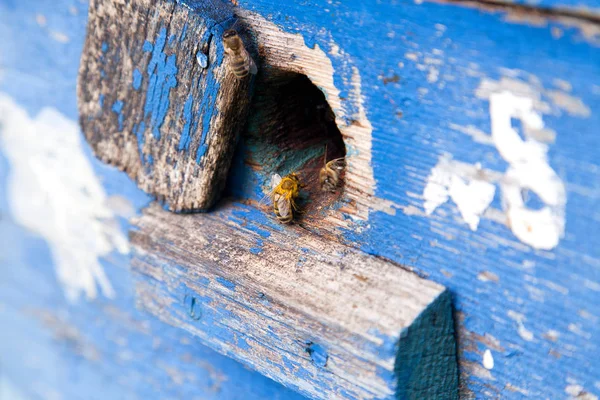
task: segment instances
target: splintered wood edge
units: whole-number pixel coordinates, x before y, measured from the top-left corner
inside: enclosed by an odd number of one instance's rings
[[[183,216],[169,213],[152,205],[135,223],[138,228],[130,233],[134,250],[133,265],[139,306],[166,322],[190,332],[211,348],[236,359],[281,383],[314,398],[426,398],[456,398],[458,388],[455,344],[450,296],[443,286],[424,279],[389,262],[359,252],[339,244],[302,233],[301,228],[281,230],[280,226],[271,223],[239,222],[236,207],[210,215]]]

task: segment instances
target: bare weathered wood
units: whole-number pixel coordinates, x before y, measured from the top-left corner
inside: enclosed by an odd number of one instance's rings
[[[87,35],[80,66],[78,93],[81,126],[96,155],[101,159],[127,172],[143,190],[153,195],[174,211],[206,210],[214,204],[225,183],[237,135],[245,122],[250,98],[250,79],[235,79],[224,57],[221,32],[233,22],[230,2],[207,1],[195,6],[185,6],[175,2],[142,0],[121,1],[95,0],[90,3]]]
[[[457,370],[450,296],[443,286],[424,279],[393,264],[310,234],[297,226],[282,229],[276,222],[256,223],[260,212],[232,206],[225,211],[192,216],[171,214],[153,205],[136,222],[138,228],[130,234],[136,252],[133,261],[138,305],[168,323],[191,332],[213,349],[237,359],[264,374],[311,397],[325,399],[346,398],[457,399]]]

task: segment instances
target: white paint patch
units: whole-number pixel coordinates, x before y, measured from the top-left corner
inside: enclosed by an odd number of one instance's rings
[[[533,333],[526,328],[524,324],[525,316],[510,309],[507,314],[507,315],[516,322],[518,327],[517,332],[521,338],[527,341],[533,341],[534,337]]]
[[[463,219],[474,232],[477,229],[481,216],[489,206],[494,198],[495,190],[494,185],[482,179],[477,179],[477,170],[470,174],[458,164],[454,164],[454,162],[449,156],[442,156],[436,166],[432,170],[423,193],[423,197],[425,201],[424,208],[427,215],[431,215],[435,209],[450,199],[457,205]],[[473,168],[477,169],[478,165]]]
[[[83,293],[90,299],[97,297],[97,286],[106,297],[114,297],[115,293],[98,259],[116,250],[124,254],[129,252],[128,240],[119,229],[112,210],[107,206],[107,197],[83,150],[78,125],[53,109],[45,108],[33,119],[9,97],[0,93],[0,142],[10,165],[10,173],[8,181],[8,201],[15,221],[45,238],[50,248],[58,277],[69,300],[74,301]]]
[[[483,354],[482,363],[485,369],[492,370],[494,366],[494,359],[490,350],[486,349]]]
[[[476,92],[477,96],[488,100],[491,120],[491,136],[472,126],[462,126],[450,123],[449,128],[469,135],[476,142],[487,145],[493,145],[509,166],[503,173],[481,169],[476,163],[469,167],[445,154],[432,170],[423,193],[425,211],[428,215],[450,198],[456,203],[463,219],[475,231],[481,217],[500,223],[506,223],[519,240],[536,249],[551,250],[557,246],[565,231],[565,212],[567,199],[565,184],[548,163],[548,144],[554,141],[556,133],[546,127],[542,118],[542,113],[560,114],[562,110],[574,116],[588,117],[591,111],[583,102],[570,94],[557,90],[546,90],[541,87],[538,79],[532,76],[529,83],[510,78],[503,78],[499,81],[483,79]],[[503,211],[489,208],[497,185],[501,188]],[[542,204],[535,208],[528,206],[527,201],[528,192],[537,195]],[[523,138],[513,125],[513,120],[520,120]],[[473,182],[473,169],[479,171]],[[493,175],[500,175],[499,180]]]
[[[448,191],[452,200],[458,207],[463,219],[469,226],[471,230],[475,231],[480,221],[480,217],[492,202],[495,192],[495,186],[487,182],[479,180],[475,180],[468,182],[453,174],[451,178],[451,183]]]
[[[547,156],[548,149],[546,145],[533,139],[522,139],[512,125],[512,118],[520,119],[526,132],[543,130],[544,124],[540,114],[533,109],[533,99],[517,96],[505,90],[499,93],[494,93],[489,97],[493,140],[500,154],[510,165],[501,184],[505,209],[511,230],[523,242],[535,248],[548,250],[557,246],[560,239],[564,234],[566,197],[564,184],[548,163]],[[525,205],[522,192],[526,188],[537,194],[546,205],[540,209],[531,209]]]
[[[570,384],[565,387],[565,393],[569,395],[571,399],[584,400],[598,400],[598,397],[590,393],[586,392],[582,386],[577,384]]]
[[[60,42],[61,43],[67,43],[70,41],[69,37],[65,34],[60,32],[54,31],[50,31],[50,37],[56,41]]]

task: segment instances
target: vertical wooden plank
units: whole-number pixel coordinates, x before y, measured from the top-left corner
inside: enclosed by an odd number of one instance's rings
[[[227,66],[221,39],[222,32],[234,22],[230,4],[219,1],[178,3],[174,2],[141,0],[121,1],[95,0],[90,3],[88,28],[79,74],[78,91],[81,126],[96,155],[101,159],[127,172],[143,190],[153,195],[173,211],[205,211],[213,205],[224,186],[237,136],[245,120],[249,102],[251,77],[236,79]]]

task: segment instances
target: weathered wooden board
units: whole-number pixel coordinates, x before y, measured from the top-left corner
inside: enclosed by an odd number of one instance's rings
[[[213,205],[223,189],[239,132],[245,122],[249,104],[251,75],[244,79],[236,79],[224,60],[221,33],[234,22],[230,3],[217,0],[182,4],[177,2],[141,0],[124,1],[96,0],[90,3],[86,41],[81,61],[78,91],[81,126],[96,155],[101,159],[128,173],[142,189],[154,196],[173,211],[205,211]],[[242,26],[236,23],[236,29],[242,30]],[[206,65],[197,60],[202,57]]]
[[[139,306],[172,325],[190,331],[210,347],[243,362],[267,376],[313,398],[330,399],[458,399],[456,352],[450,294],[441,286],[423,279],[395,265],[333,242],[309,235],[301,228],[282,230],[278,223],[251,221],[245,227],[236,216],[245,208],[227,207],[228,211],[194,216],[175,215],[152,205],[137,221],[130,237],[134,248],[133,270],[138,277],[136,287]]]
[[[241,1],[239,15],[256,33],[264,64],[291,63],[325,93],[346,144],[350,178],[343,189],[356,187],[332,207],[308,212],[301,223],[304,229],[339,239],[362,250],[410,266],[454,291],[459,312],[459,356],[465,397],[554,398],[599,395],[597,373],[600,361],[588,355],[600,351],[598,316],[592,305],[600,302],[600,254],[593,238],[598,234],[598,212],[600,207],[597,127],[600,123],[600,56],[596,23],[546,14],[450,4],[376,4],[366,9],[358,2],[332,3],[310,2],[311,13],[302,12],[307,4]],[[231,182],[229,192],[253,205],[263,196],[261,185],[270,173],[271,162],[260,143],[258,122],[250,125],[233,174],[243,179]],[[248,214],[249,221],[271,211],[266,207]],[[368,32],[368,40],[356,40],[361,32]],[[536,171],[528,181],[526,171]],[[523,163],[514,157],[521,153]]]
[[[301,223],[306,229],[405,265],[450,289],[457,308],[462,398],[596,399],[600,394],[598,351],[600,279],[598,236],[600,197],[598,190],[599,58],[595,34],[598,24],[548,13],[514,13],[510,9],[473,6],[468,3],[394,2],[389,3],[240,0],[240,9],[249,9],[266,28],[264,38],[281,40],[282,54],[298,54],[301,62],[290,56],[287,61],[325,92],[347,145],[354,180],[343,187],[373,188],[366,214],[356,213],[353,200],[335,204],[332,211],[309,212]],[[0,138],[0,241],[5,245],[0,252],[0,350],[1,374],[29,397],[51,396],[67,398],[145,398],[149,397],[237,399],[242,392],[247,399],[301,398],[287,389],[207,349],[185,332],[135,311],[128,257],[120,256],[114,243],[103,248],[109,238],[123,236],[129,227],[120,214],[126,206],[137,210],[148,201],[123,174],[96,161],[76,133],[77,110],[75,84],[85,33],[87,4],[78,0],[0,2],[0,74],[0,92],[10,99],[11,116],[26,123],[7,126],[6,114],[0,114],[4,128]],[[564,234],[552,250],[539,250],[523,242],[506,222],[501,183],[509,164],[501,155],[492,136],[489,91],[478,91],[484,80],[513,84],[503,88],[515,95],[532,98],[545,127],[554,131],[554,141],[547,143],[546,160],[565,187]],[[228,192],[253,205],[264,195],[262,184],[270,172],[253,142],[247,139],[239,146]],[[425,187],[445,187],[446,170],[471,184],[473,179],[496,187],[492,203],[475,224],[470,212],[464,219],[464,198],[455,195],[434,209]],[[239,225],[265,220],[270,208],[245,209]],[[528,203],[544,208],[542,200],[529,195]],[[81,293],[76,300],[66,300],[62,293]],[[567,0],[542,0],[541,4],[566,4]],[[334,89],[338,89],[341,107],[336,107]],[[244,136],[254,140],[259,132],[251,131]],[[274,26],[285,36],[270,35]],[[85,262],[71,262],[85,253]],[[332,84],[318,80],[330,76]],[[297,42],[307,45],[296,52]]]

